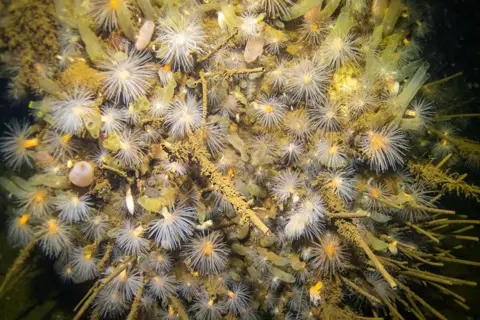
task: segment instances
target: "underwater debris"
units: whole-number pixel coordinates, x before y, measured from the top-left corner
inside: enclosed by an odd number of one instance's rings
[[[480,189],[449,166],[455,155],[471,164],[480,163],[480,143],[460,136],[457,131],[440,123],[455,118],[478,117],[474,114],[444,114],[430,92],[461,73],[426,84],[429,66],[421,58],[420,38],[432,29],[429,21],[408,19],[414,9],[401,1],[333,0],[249,0],[232,2],[91,0],[86,2],[21,0],[1,9],[5,69],[12,75],[11,94],[34,91],[41,100],[30,103],[34,123],[12,121],[0,142],[5,163],[12,171],[29,170],[0,179],[0,185],[16,208],[6,224],[9,243],[23,248],[0,286],[0,298],[9,290],[15,275],[23,270],[36,245],[55,262],[55,269],[63,280],[75,283],[98,279],[75,309],[77,320],[90,311],[93,319],[156,317],[163,319],[368,319],[445,317],[415,291],[420,279],[428,289],[453,298],[460,307],[468,308],[466,299],[447,286],[476,285],[473,281],[442,276],[442,267],[450,263],[479,267],[480,263],[456,257],[461,245],[450,247],[450,241],[479,241],[466,233],[480,223],[438,204],[444,192],[480,200]],[[422,161],[426,154],[443,159]],[[424,141],[437,140],[433,147]]]

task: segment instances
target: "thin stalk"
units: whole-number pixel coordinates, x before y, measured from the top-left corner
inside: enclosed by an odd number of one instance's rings
[[[101,284],[96,287],[96,288],[82,306],[80,310],[78,311],[73,319],[74,320],[80,320],[85,312],[87,311],[89,307],[93,302],[95,298],[105,286],[124,270],[128,267],[129,262],[134,258],[132,257],[126,259],[123,263],[116,267],[106,278],[102,280]]]
[[[466,299],[460,295],[453,291],[445,287],[433,282],[429,282],[429,285],[431,285],[439,289],[444,293],[450,295],[463,302],[466,302]]]
[[[440,240],[436,238],[429,232],[408,221],[405,221],[405,224],[410,227],[412,228],[419,233],[422,234],[426,236],[432,240],[438,243],[440,242]]]
[[[369,299],[371,301],[380,304],[382,303],[381,300],[374,296],[369,293],[355,284],[355,283],[349,280],[345,277],[341,277],[342,280],[350,287],[358,293]]]
[[[367,217],[371,215],[369,213],[365,211],[366,212],[350,212],[332,213],[327,213],[327,216],[330,218],[354,218]]]
[[[450,120],[455,118],[480,117],[480,113],[475,113],[471,114],[457,114],[438,116],[433,118],[434,121],[443,121]]]
[[[449,320],[445,317],[439,312],[434,308],[431,306],[420,297],[417,295],[412,291],[405,285],[397,280],[398,281],[396,281],[401,289],[408,292],[411,296],[421,304],[433,314],[437,317],[442,320]]]
[[[480,238],[472,236],[467,236],[455,235],[454,238],[460,240],[466,240],[478,242]]]
[[[463,75],[463,72],[459,72],[454,74],[443,78],[426,84],[423,87],[423,89],[426,89],[430,87],[444,83],[455,78],[459,77]]]
[[[392,289],[395,289],[397,286],[394,279],[393,278],[387,271],[383,265],[376,256],[371,250],[368,245],[362,237],[360,234],[357,238],[357,243],[364,251],[368,257],[374,264],[376,268],[382,275],[388,283]]]
[[[452,153],[450,153],[442,159],[436,166],[437,168],[441,168],[452,156]]]
[[[0,286],[0,296],[2,296],[7,284],[19,271],[23,264],[30,255],[31,252],[39,239],[43,234],[36,237],[29,242],[20,252],[18,256],[11,267],[9,268],[1,285]]]
[[[447,224],[480,224],[480,220],[456,220],[442,219],[438,219],[440,220],[435,220],[427,222],[428,225]]]
[[[204,57],[199,59],[198,62],[202,62],[209,59],[209,58],[224,46],[234,37],[237,35],[238,31],[238,29],[231,34],[224,40],[215,47]]]

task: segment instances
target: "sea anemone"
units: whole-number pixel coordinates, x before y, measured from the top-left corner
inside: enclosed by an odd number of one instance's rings
[[[227,311],[233,314],[240,315],[249,305],[251,299],[249,295],[249,290],[248,286],[244,283],[240,282],[234,282],[228,285],[228,299],[224,302],[224,306]]]
[[[160,274],[169,272],[173,266],[174,261],[172,256],[168,253],[162,250],[158,250],[150,253],[148,259],[148,268]]]
[[[344,201],[350,201],[354,199],[355,195],[355,184],[356,180],[352,177],[355,172],[351,169],[347,168],[345,169],[330,171],[325,172],[325,182],[324,187],[332,190],[336,194]]]
[[[260,0],[258,4],[259,6],[263,7],[264,11],[271,17],[276,17],[277,15],[284,16],[289,16],[288,7],[294,3],[289,0]]]
[[[92,16],[93,14],[93,19],[95,23],[98,27],[110,32],[117,28],[117,17],[116,10],[119,4],[119,2],[123,2],[123,0],[90,0],[91,12]]]
[[[28,122],[24,121],[23,123],[14,120],[4,125],[8,128],[7,129],[4,136],[0,138],[0,144],[1,152],[6,162],[7,166],[11,167],[15,170],[19,169],[24,164],[32,166],[32,161],[33,155],[32,148],[38,146],[40,142],[38,138],[33,137],[34,133]]]
[[[181,242],[186,240],[192,235],[195,224],[193,220],[195,216],[195,212],[193,208],[181,204],[177,206],[170,209],[170,210],[164,207],[160,213],[163,217],[163,219],[155,220],[151,221],[148,228],[149,236],[154,238],[156,244],[167,250],[174,250],[181,247]]]
[[[259,36],[261,31],[261,25],[260,25],[256,15],[254,14],[244,13],[241,20],[242,21],[239,27],[239,34],[243,39],[247,40],[253,38],[255,38]]]
[[[38,230],[39,235],[40,233],[39,242],[40,246],[47,256],[55,257],[59,255],[62,251],[70,249],[72,245],[72,237],[70,228],[61,221],[57,219],[53,218],[46,218],[43,223],[39,225]]]
[[[287,107],[278,97],[272,96],[263,95],[258,101],[252,104],[253,108],[253,115],[261,125],[267,127],[271,127],[279,124],[283,117],[286,111]]]
[[[279,91],[284,90],[288,82],[288,72],[287,66],[288,60],[284,59],[282,59],[276,62],[275,68],[270,71],[266,73],[266,80],[271,84],[273,88]]]
[[[152,80],[154,73],[151,66],[148,62],[151,57],[146,51],[138,51],[133,47],[129,49],[129,45],[125,45],[124,52],[120,51],[108,51],[108,57],[98,63],[99,68],[103,70],[100,74],[103,75],[103,81],[105,94],[108,99],[113,99],[117,103],[121,100],[127,104],[145,94],[150,85],[150,80]]]
[[[292,164],[298,161],[300,156],[304,151],[305,150],[302,144],[296,141],[291,141],[293,142],[288,142],[283,145],[280,149],[282,156],[282,160],[286,161],[288,164]]]
[[[347,156],[341,143],[333,141],[326,139],[322,139],[317,142],[315,153],[315,157],[323,164],[331,168],[337,168],[346,166],[347,162]]]
[[[121,294],[127,300],[131,300],[136,294],[138,290],[142,285],[143,279],[141,275],[138,271],[134,270],[123,270],[122,272],[113,278],[113,280],[103,289],[112,292],[117,292]],[[108,272],[111,270],[107,270],[107,274]]]
[[[113,132],[119,132],[123,130],[125,126],[126,119],[126,115],[125,110],[116,107],[112,105],[107,105],[106,107],[102,108],[101,113],[102,129],[107,135]]]
[[[85,127],[86,120],[94,114],[95,101],[92,93],[89,89],[82,87],[74,87],[71,91],[67,92],[61,99],[53,101],[51,105],[52,125],[63,133],[73,135],[79,134]]]
[[[208,150],[213,154],[216,154],[225,148],[227,143],[227,134],[228,136],[227,128],[222,127],[218,124],[213,124],[211,123],[206,126],[204,130],[205,138]]]
[[[100,314],[102,318],[112,317],[117,318],[125,315],[128,310],[130,301],[124,297],[122,293],[118,291],[107,290],[103,289],[99,293],[94,302],[94,307],[99,309]]]
[[[294,138],[303,139],[309,138],[311,134],[311,130],[312,126],[308,116],[304,109],[298,109],[292,112],[288,112],[284,118],[283,122],[286,132],[293,136]]]
[[[340,105],[329,100],[325,100],[321,105],[316,106],[309,110],[313,125],[317,128],[325,132],[339,131],[341,129],[345,119],[342,115]]]
[[[332,67],[336,67],[337,69],[344,65],[348,62],[355,62],[358,57],[359,51],[357,46],[357,42],[354,37],[353,33],[342,34],[341,32],[334,31],[330,34],[329,34],[323,42],[319,53],[320,59],[328,65]]]
[[[199,53],[203,53],[202,45],[204,41],[204,32],[200,23],[194,19],[189,19],[183,16],[166,17],[161,17],[158,21],[157,33],[158,37],[157,39],[160,44],[157,54],[158,56],[162,57],[163,62],[172,65],[174,69],[179,69],[183,71],[188,71],[192,69],[193,65],[190,55],[192,51]]]
[[[126,166],[138,166],[141,162],[141,157],[145,154],[143,153],[144,141],[142,138],[142,131],[136,129],[132,130],[125,130],[120,133],[120,147],[114,157],[118,159]]]
[[[53,207],[54,203],[53,199],[46,188],[42,187],[28,187],[25,191],[18,195],[18,203],[24,211],[31,213],[35,217],[43,217],[51,212]]]
[[[193,269],[198,271],[200,274],[205,275],[218,274],[225,268],[228,262],[229,250],[225,243],[222,241],[220,233],[215,233],[203,234],[198,236],[185,246],[184,257],[185,255],[185,262],[189,264]]]
[[[31,223],[31,215],[24,213],[16,214],[8,219],[7,224],[7,236],[8,234],[7,240],[14,245],[19,246],[24,246],[28,244],[33,238],[34,234],[33,229]]]
[[[80,196],[70,193],[63,192],[57,195],[54,201],[56,209],[60,212],[58,217],[62,220],[71,223],[86,220],[91,209],[93,204],[90,200],[90,196],[87,194]]]
[[[168,127],[170,132],[174,137],[181,138],[188,134],[189,134],[196,130],[202,124],[202,104],[198,101],[197,101],[193,95],[187,95],[185,101],[177,98],[177,99],[173,101],[171,107],[167,111],[165,117],[166,118],[165,123]]]
[[[220,302],[216,302],[213,298],[210,298],[208,294],[205,292],[197,298],[197,301],[191,306],[190,310],[195,316],[195,320],[216,320],[221,318],[221,315],[224,311],[224,306]]]
[[[281,202],[285,202],[293,195],[297,193],[300,189],[302,185],[302,180],[297,172],[288,169],[279,173],[273,178],[271,184],[272,186],[271,191],[274,196]]]
[[[150,115],[157,118],[159,117],[163,117],[167,113],[169,105],[165,100],[164,98],[160,97],[156,97],[151,103]]]
[[[304,99],[308,105],[314,105],[314,104],[322,101],[325,97],[325,93],[327,85],[328,74],[324,65],[309,60],[303,59],[288,70],[288,77],[287,92],[289,93],[293,100],[298,101]]]
[[[379,171],[385,171],[391,166],[394,170],[397,164],[403,164],[405,153],[408,150],[407,139],[402,130],[393,125],[388,125],[378,129],[374,129],[369,131],[360,138],[360,146],[361,150],[366,156],[370,163],[370,167],[378,172]]]
[[[97,275],[97,266],[98,259],[94,257],[94,253],[90,250],[76,249],[70,255],[72,271],[74,275],[75,282],[82,282],[94,279]]]
[[[102,215],[98,214],[87,219],[81,226],[81,230],[84,236],[92,241],[97,241],[101,240],[106,233],[111,227],[111,223],[107,218]]]
[[[47,152],[57,159],[64,160],[68,157],[72,157],[78,150],[78,146],[76,142],[72,138],[72,134],[62,134],[55,130],[48,130],[42,140],[42,146],[46,152]]]
[[[143,226],[137,225],[128,220],[123,223],[122,227],[118,230],[117,234],[116,241],[117,246],[127,254],[137,256],[146,253],[149,245],[148,240],[142,237],[144,230]]]
[[[324,276],[331,276],[343,270],[348,259],[348,255],[344,247],[337,236],[330,232],[328,232],[319,239],[319,243],[315,243],[311,250],[312,257],[311,264],[315,270]]]
[[[174,276],[169,275],[165,274],[160,274],[153,276],[150,280],[147,285],[148,292],[157,298],[167,302],[168,296],[175,295],[176,289],[178,283]]]

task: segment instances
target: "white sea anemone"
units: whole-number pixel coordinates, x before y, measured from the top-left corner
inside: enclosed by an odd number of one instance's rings
[[[142,237],[145,230],[142,226],[136,226],[132,221],[126,220],[118,231],[116,239],[116,243],[120,249],[124,251],[126,254],[138,256],[138,255],[146,253],[149,245],[148,240]]]
[[[111,227],[111,225],[108,219],[102,215],[95,215],[86,220],[81,226],[80,229],[86,238],[92,241],[98,241],[102,239],[102,238]]]
[[[119,318],[125,315],[130,305],[130,301],[124,297],[122,293],[118,291],[108,290],[102,289],[94,301],[94,307],[99,309],[100,314],[102,318],[107,318],[111,317],[115,318]]]
[[[275,18],[277,15],[282,16],[289,16],[289,12],[288,10],[289,6],[293,4],[294,3],[289,0],[260,0],[258,4],[259,6],[263,7],[263,9],[269,16]]]
[[[143,152],[144,142],[142,132],[143,131],[136,129],[132,130],[125,130],[120,133],[120,148],[115,155],[115,158],[119,159],[126,166],[135,166],[141,164],[141,158],[144,154]]]
[[[62,98],[51,103],[52,123],[53,126],[65,134],[75,135],[80,133],[85,127],[85,120],[94,114],[94,110],[95,104],[94,97],[89,89],[82,87],[75,87],[70,91],[66,93]]]
[[[177,285],[178,283],[175,277],[167,274],[159,274],[152,277],[147,285],[148,292],[157,298],[167,302],[168,297],[176,294]]]
[[[254,116],[262,126],[271,127],[279,124],[285,114],[287,107],[278,97],[272,96],[263,95],[259,100],[260,101],[252,103],[253,109],[253,114]]]
[[[286,86],[288,82],[288,74],[287,72],[288,70],[286,66],[288,62],[287,60],[283,59],[276,63],[276,65],[274,69],[266,73],[266,80],[271,84],[273,88],[279,91],[283,91]]]
[[[126,104],[146,94],[147,89],[150,87],[150,82],[153,78],[154,72],[151,66],[148,62],[151,56],[145,51],[138,51],[133,47],[129,49],[127,44],[124,51],[108,51],[108,57],[97,64],[103,71],[99,73],[105,77],[103,81],[105,94],[108,99],[112,99],[117,103],[121,100]]]
[[[288,78],[287,91],[295,101],[305,100],[308,105],[312,105],[321,101],[325,98],[325,93],[327,85],[328,75],[324,65],[305,59],[292,67],[288,71]]]
[[[157,250],[159,251],[155,251],[151,252],[148,258],[148,267],[158,273],[166,273],[170,271],[173,266],[174,261],[172,256],[168,253],[162,250]]]
[[[286,202],[291,196],[297,193],[300,189],[302,185],[302,180],[297,172],[288,169],[279,173],[272,179],[271,186],[272,186],[271,190],[273,194],[277,197],[278,201],[282,202]]]
[[[187,240],[193,233],[195,224],[194,221],[195,213],[193,207],[184,206],[180,204],[179,206],[175,207],[170,210],[164,207],[160,212],[164,219],[155,220],[151,221],[148,228],[149,236],[154,238],[156,244],[167,250],[174,250],[181,247],[181,242]]]
[[[339,142],[331,141],[327,139],[322,139],[317,142],[315,152],[315,156],[322,164],[327,166],[331,168],[335,168],[344,167],[347,163],[348,158],[344,150],[344,147]]]
[[[355,184],[356,180],[352,177],[354,172],[350,169],[330,171],[325,172],[325,178],[326,176],[324,187],[331,189],[335,193],[344,201],[350,201],[354,199],[355,195]]]
[[[322,200],[317,196],[313,195],[309,195],[296,204],[287,217],[284,233],[287,239],[298,239],[304,236],[309,239],[314,239],[320,235],[324,228],[324,206]]]
[[[211,123],[206,126],[204,130],[207,147],[211,154],[215,154],[219,152],[224,149],[227,143],[227,128],[221,127],[219,124]]]
[[[173,101],[171,107],[167,111],[165,116],[166,118],[165,123],[169,128],[170,133],[177,138],[181,138],[188,134],[189,134],[196,130],[202,124],[202,106],[201,102],[197,101],[193,95],[187,95],[185,101],[178,99],[178,98]]]
[[[315,243],[311,251],[312,258],[311,264],[315,270],[324,276],[331,276],[343,270],[348,259],[348,255],[343,245],[338,237],[334,233],[328,232],[319,238],[319,243]]]
[[[90,0],[89,3],[91,7],[91,14],[93,15],[93,19],[95,23],[98,27],[110,32],[117,28],[117,23],[118,23],[117,19],[116,10],[119,4],[122,0]]]
[[[90,196],[87,194],[80,196],[70,193],[64,192],[57,195],[54,201],[56,209],[60,212],[58,217],[62,220],[71,223],[86,220],[90,211],[92,208],[93,204],[90,200]]]
[[[162,57],[163,62],[172,65],[174,69],[179,69],[183,71],[188,71],[193,68],[193,64],[190,55],[192,51],[199,53],[203,52],[202,46],[205,38],[204,32],[200,23],[194,19],[190,19],[184,16],[166,17],[161,17],[158,21],[157,33],[158,37],[157,39],[160,44],[159,52],[156,54]]]
[[[55,257],[59,255],[62,251],[70,249],[72,245],[72,237],[70,228],[61,221],[57,219],[52,218],[51,219],[47,219],[39,226],[38,231],[40,235],[39,242],[40,246],[47,256]]]
[[[227,293],[228,297],[224,304],[225,308],[229,313],[234,314],[240,315],[248,306],[251,299],[248,286],[244,283],[240,282],[234,282],[228,285],[228,291]]]
[[[33,229],[31,223],[31,215],[24,213],[20,214],[17,214],[9,218],[7,222],[7,240],[12,244],[16,246],[24,246],[30,242],[33,238],[34,234]]]
[[[150,115],[153,117],[163,117],[167,112],[169,105],[162,97],[156,97],[151,103]]]
[[[19,169],[24,164],[32,166],[33,162],[32,161],[33,155],[32,148],[38,146],[40,141],[37,138],[33,137],[34,133],[28,122],[24,121],[23,123],[14,120],[4,125],[8,128],[7,129],[4,136],[0,138],[0,147],[2,155],[6,162],[7,166],[11,167],[15,170]]]
[[[341,112],[340,105],[329,100],[325,100],[321,105],[315,106],[309,110],[313,125],[324,132],[338,131],[341,129],[344,122],[344,118]]]
[[[306,139],[310,137],[312,128],[311,123],[309,117],[303,108],[290,112],[288,112],[284,118],[283,123],[285,130],[296,138],[301,139]]]
[[[42,140],[42,146],[46,152],[47,152],[57,159],[64,160],[68,157],[72,157],[76,153],[78,149],[77,143],[72,138],[72,134],[62,134],[55,130],[48,130]]]
[[[321,60],[332,67],[336,67],[337,69],[344,65],[348,62],[356,62],[359,53],[359,49],[357,45],[357,42],[352,33],[343,34],[335,31],[333,33],[329,34],[323,42],[319,53]]]
[[[18,195],[18,203],[23,210],[30,213],[35,217],[42,217],[50,213],[52,209],[54,204],[53,199],[46,188],[42,187],[31,187],[26,189],[24,193]]]
[[[222,314],[224,311],[224,307],[222,303],[218,301],[214,301],[214,299],[209,297],[209,295],[205,292],[198,297],[195,303],[191,306],[190,311],[193,313],[196,320],[215,320],[220,319]]]
[[[120,132],[125,127],[126,117],[125,111],[112,105],[107,105],[106,107],[102,108],[101,113],[102,129],[107,135],[113,132]]]
[[[82,282],[94,279],[98,274],[97,270],[97,266],[98,259],[94,256],[94,252],[90,250],[84,250],[80,248],[74,250],[70,256],[72,271],[74,273],[74,277],[75,282]]]
[[[233,94],[229,94],[225,99],[225,100],[220,103],[220,105],[216,107],[217,113],[223,117],[235,117],[235,116],[237,112],[238,104],[238,100]]]
[[[242,17],[241,23],[239,27],[239,34],[242,38],[246,40],[251,38],[255,38],[259,36],[261,31],[261,25],[260,25],[256,15],[254,14],[245,13]]]
[[[366,155],[370,163],[370,167],[378,172],[379,171],[385,171],[391,166],[394,170],[397,164],[403,164],[405,153],[408,149],[408,142],[406,137],[402,130],[393,125],[388,125],[378,129],[374,129],[369,131],[361,137],[360,142],[361,151]]]
[[[215,232],[207,235],[202,235],[198,236],[185,246],[184,256],[185,254],[185,262],[189,264],[193,269],[197,271],[202,275],[217,274],[224,270],[228,262],[229,250],[226,244],[222,240],[220,234]]]
[[[143,277],[141,275],[138,271],[134,269],[124,270],[121,273],[114,277],[112,281],[106,286],[104,290],[111,292],[117,292],[121,294],[125,299],[130,300],[135,296],[138,290],[142,285],[143,281]],[[107,273],[111,270],[107,270]]]
[[[282,155],[282,159],[286,161],[288,164],[292,164],[298,161],[300,156],[304,151],[305,149],[302,144],[296,141],[292,141],[292,142],[285,143],[281,148],[280,150]]]

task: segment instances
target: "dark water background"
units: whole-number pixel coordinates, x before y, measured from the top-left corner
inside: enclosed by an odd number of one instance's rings
[[[479,70],[480,66],[480,3],[475,0],[424,0],[415,3],[429,7],[427,12],[434,21],[434,30],[423,44],[423,56],[430,64],[431,81],[462,71],[465,73],[462,77],[454,81],[455,93],[462,101],[477,98],[464,107],[458,113],[479,112],[480,82]],[[72,285],[63,285],[53,270],[52,262],[41,254],[35,254],[29,261],[29,272],[20,276],[14,288],[4,299],[0,299],[0,320],[27,319],[35,320],[48,319],[70,319],[72,315],[71,310],[87,291],[91,283]],[[432,292],[422,292],[416,289],[421,296],[428,296],[427,300],[449,319],[480,319],[480,287],[455,286],[454,290],[466,298],[471,310],[466,312],[460,308],[449,298],[443,299]],[[3,131],[4,123],[15,117],[22,118],[28,116],[26,104],[20,104],[12,107],[5,97],[6,80],[0,79],[0,130]],[[467,214],[474,219],[480,219],[480,205],[474,201],[448,196],[442,198],[442,203],[445,207],[453,209],[462,214]],[[442,274],[468,280],[480,282],[480,268],[455,264],[446,264]],[[18,252],[6,243],[3,233],[0,233],[0,274],[4,274]],[[476,261],[480,261],[480,243],[464,241],[462,250],[456,254],[458,258]],[[469,120],[467,128],[462,133],[471,139],[480,140],[480,118]],[[471,183],[480,184],[479,174],[465,171],[469,174],[467,181]],[[0,213],[5,212],[9,201],[0,194]],[[480,227],[468,234],[480,237]],[[0,214],[0,226],[4,225],[5,215]],[[5,171],[0,161],[0,175]]]

